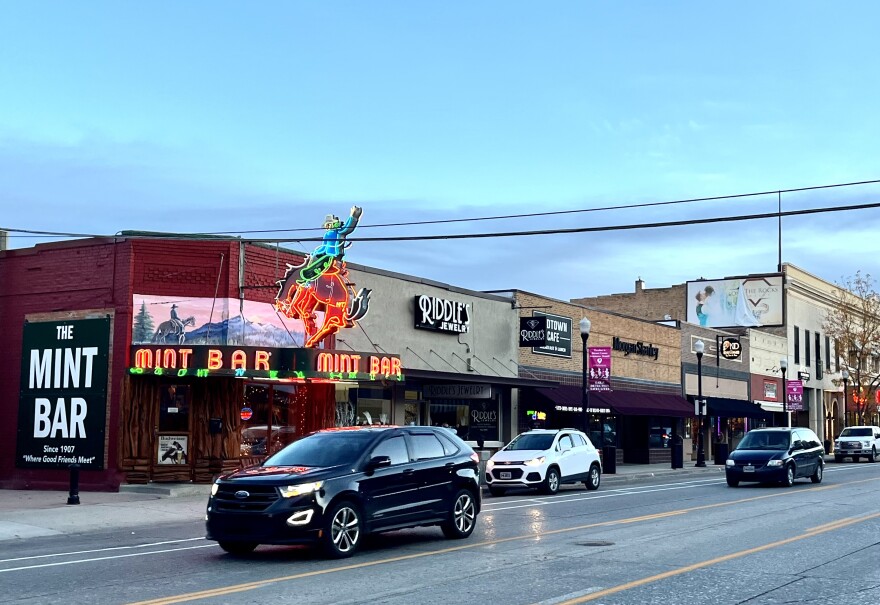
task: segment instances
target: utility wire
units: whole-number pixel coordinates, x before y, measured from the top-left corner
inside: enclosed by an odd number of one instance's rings
[[[880,201],[864,204],[771,212],[755,214],[660,222],[587,227],[565,228],[519,231],[405,236],[361,237],[346,237],[347,242],[394,242],[494,238],[515,237],[632,230],[695,225],[728,222],[735,222],[826,213],[871,209],[880,207]],[[200,239],[199,234],[170,233],[109,235],[64,233],[27,230],[0,227],[0,229],[11,232],[70,237],[105,238],[121,237],[128,239],[184,239],[195,240]],[[321,242],[323,237],[273,238],[242,238],[235,236],[226,237],[211,235],[204,238],[213,241],[235,241],[251,243],[308,242]]]

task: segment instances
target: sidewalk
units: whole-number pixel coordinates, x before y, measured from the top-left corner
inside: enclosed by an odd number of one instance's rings
[[[68,491],[0,490],[0,541],[25,539],[44,536],[75,534],[94,531],[140,527],[147,525],[202,519],[211,486],[207,484],[150,484],[146,485],[122,485],[119,492],[79,492],[79,505],[67,505]],[[603,474],[602,486],[620,485],[631,481],[661,478],[671,481],[696,475],[723,477],[723,467],[710,464],[703,468],[695,468],[692,462],[686,462],[683,469],[671,469],[670,464],[638,465],[627,464],[618,466],[616,474]],[[581,484],[561,487],[563,489],[584,489]]]

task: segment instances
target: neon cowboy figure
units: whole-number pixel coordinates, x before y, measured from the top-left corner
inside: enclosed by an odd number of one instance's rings
[[[332,265],[334,261],[341,261],[344,256],[344,250],[350,244],[343,239],[355,230],[363,209],[354,205],[351,210],[349,218],[343,224],[337,216],[331,214],[326,216],[323,226],[327,230],[324,235],[322,243],[314,250],[301,270],[297,283],[306,286],[313,282],[326,272]]]

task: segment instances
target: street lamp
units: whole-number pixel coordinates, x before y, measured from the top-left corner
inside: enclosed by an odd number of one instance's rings
[[[587,420],[588,416],[589,390],[589,386],[587,370],[588,360],[588,353],[587,342],[589,337],[591,326],[591,321],[584,316],[579,322],[579,327],[582,340],[583,353],[582,372],[582,392],[583,424],[583,429],[585,433],[589,434],[589,428]]]
[[[841,377],[843,384],[844,391],[843,406],[843,428],[846,428],[847,424],[847,385],[849,377],[849,371],[844,367],[841,371]]]
[[[783,400],[783,410],[787,417],[787,424],[788,428],[791,428],[791,416],[788,407],[788,392],[786,380],[786,374],[788,366],[787,358],[782,358],[780,361],[780,366],[782,374],[782,383],[784,399]]]
[[[702,379],[702,358],[705,350],[705,346],[702,340],[697,340],[694,344],[694,350],[697,356],[698,368],[698,394],[697,398],[698,414],[699,423],[698,428],[698,442],[696,467],[706,467],[703,437],[704,428],[703,423]]]

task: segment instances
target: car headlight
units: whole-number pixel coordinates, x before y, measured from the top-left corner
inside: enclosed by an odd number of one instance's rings
[[[494,461],[490,459],[491,460],[487,461],[486,469],[487,471],[491,471],[494,467],[495,465]]]
[[[524,463],[527,466],[538,466],[542,465],[545,461],[545,457],[544,456],[540,456],[533,459],[529,460]]]
[[[865,448],[869,448],[871,446],[871,442],[869,441],[866,441],[862,443]]]
[[[778,467],[783,465],[783,461],[779,459],[773,459],[775,460],[770,460],[767,464],[768,467]]]
[[[730,467],[735,466],[735,461],[731,459],[727,459],[725,464],[726,464],[727,467]]]
[[[835,448],[840,448],[840,441],[838,440],[834,442]]]
[[[279,488],[282,496],[288,498],[316,492],[322,488],[324,481],[317,481]]]
[[[211,496],[215,496],[218,491],[219,487],[219,483],[215,483],[212,485],[211,492]]]

